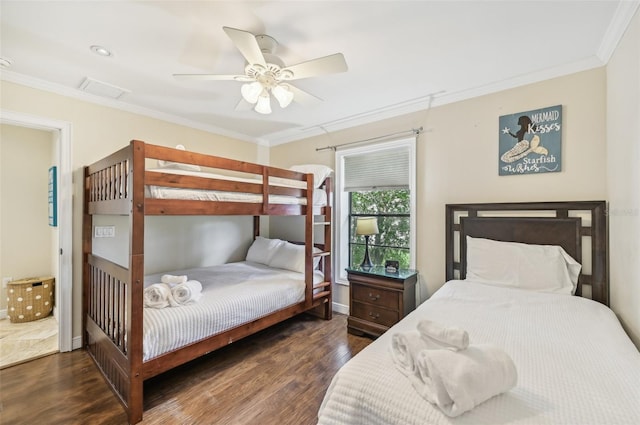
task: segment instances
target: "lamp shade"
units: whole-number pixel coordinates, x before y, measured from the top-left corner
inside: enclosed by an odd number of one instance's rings
[[[281,108],[285,108],[290,104],[293,99],[294,95],[289,89],[287,85],[279,84],[272,89],[272,93],[278,102]]]
[[[263,87],[261,83],[257,81],[241,85],[241,93],[243,98],[248,102],[254,104],[257,102],[259,97],[263,91]]]
[[[356,235],[371,235],[379,233],[377,222],[377,217],[360,217],[356,219]]]
[[[270,104],[270,98],[269,93],[265,90],[263,90],[262,94],[258,97],[257,102],[255,108],[254,108],[256,112],[263,114],[269,114],[272,112]]]

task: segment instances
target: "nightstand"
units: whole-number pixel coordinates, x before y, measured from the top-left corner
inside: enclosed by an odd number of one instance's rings
[[[348,332],[359,335],[366,334],[373,336],[379,336],[404,317],[415,308],[415,287],[418,271],[408,269],[401,269],[396,273],[387,273],[382,265],[366,270],[359,268],[347,268],[348,278],[350,286],[350,314],[348,318]]]

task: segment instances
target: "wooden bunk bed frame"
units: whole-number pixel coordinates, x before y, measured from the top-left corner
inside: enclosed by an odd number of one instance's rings
[[[305,311],[330,319],[332,315],[331,224],[332,183],[330,177],[322,184],[327,196],[327,203],[320,211],[321,221],[316,221],[311,196],[314,189],[313,175],[235,160],[153,145],[133,139],[128,146],[86,167],[84,171],[83,264],[83,344],[127,412],[129,423],[142,421],[143,407],[143,381]],[[259,235],[259,215],[301,215],[305,217],[305,298],[302,302],[152,359],[143,362],[144,231],[146,215],[253,215],[254,237]],[[129,265],[124,267],[92,253],[93,214],[110,215],[125,215],[129,217]],[[145,185],[262,194],[262,203],[160,199],[145,198]],[[160,160],[251,174],[262,178],[254,184],[144,170],[148,159]],[[269,203],[269,195],[284,195],[307,199],[309,206]],[[269,185],[269,176],[306,182],[306,189],[300,189]],[[314,253],[314,229],[317,225],[323,227],[324,247],[320,253]],[[313,257],[318,257],[325,276],[324,282],[313,284]]]

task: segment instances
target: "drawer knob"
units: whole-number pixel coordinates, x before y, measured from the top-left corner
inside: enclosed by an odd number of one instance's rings
[[[375,295],[370,292],[368,295],[369,297],[372,301],[376,301],[380,298],[380,294],[375,294]]]
[[[375,319],[378,319],[380,317],[379,313],[375,313],[375,315],[373,312],[369,312],[369,316]]]

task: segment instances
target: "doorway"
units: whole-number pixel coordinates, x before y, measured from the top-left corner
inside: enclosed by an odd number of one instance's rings
[[[57,207],[55,212],[57,217],[57,244],[53,244],[60,250],[56,254],[57,277],[55,287],[55,308],[54,312],[58,322],[58,348],[60,352],[71,351],[74,347],[72,333],[72,284],[73,280],[72,263],[72,192],[71,137],[71,123],[4,110],[0,110],[0,123],[10,125],[48,131],[52,133],[53,149],[53,158],[57,166]],[[75,348],[79,348],[82,341],[78,341]]]

